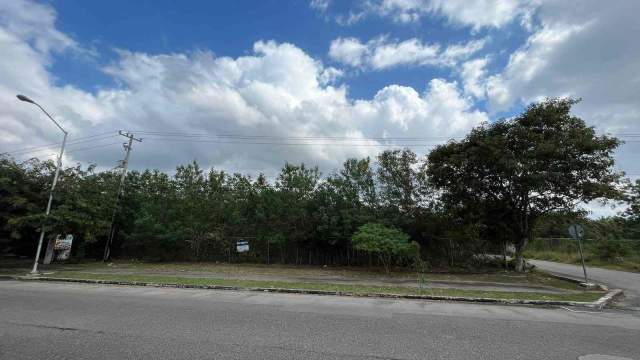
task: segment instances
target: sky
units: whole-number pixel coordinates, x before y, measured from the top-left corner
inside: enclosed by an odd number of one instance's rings
[[[636,179],[639,175],[640,129],[640,33],[640,0],[619,0],[605,4],[597,0],[308,0],[214,1],[122,0],[100,1],[64,0],[52,1],[0,0],[0,150],[19,160],[31,157],[54,158],[62,135],[40,110],[16,99],[15,94],[28,95],[51,113],[70,134],[64,164],[95,163],[102,169],[113,168],[123,156],[121,128],[144,139],[134,145],[130,166],[135,169],[156,168],[171,172],[177,165],[196,160],[204,167],[274,177],[285,162],[316,164],[325,175],[334,171],[349,157],[373,157],[384,149],[409,147],[423,157],[434,145],[460,137],[479,124],[517,115],[530,103],[548,97],[569,96],[583,99],[573,111],[599,132],[613,134],[627,141],[616,154],[617,167]],[[590,206],[596,215],[611,213],[611,207]]]

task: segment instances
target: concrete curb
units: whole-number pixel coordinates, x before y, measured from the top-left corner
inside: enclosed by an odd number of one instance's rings
[[[593,303],[594,304],[594,308],[601,309],[618,298],[623,296],[624,295],[623,290],[619,289],[615,289],[608,291],[605,295]]]
[[[554,273],[541,270],[538,270],[548,275],[555,278],[566,281],[578,284],[579,285],[585,284],[583,280]],[[599,283],[595,283],[595,284],[600,290],[605,291],[609,291],[609,289],[606,285]]]
[[[147,282],[104,280],[98,280],[67,278],[20,276],[0,276],[0,278],[9,278],[14,280],[27,281],[46,281],[111,285],[128,286],[139,286],[163,288],[183,288],[192,289],[225,290],[281,293],[298,294],[302,294],[375,298],[407,299],[418,300],[433,300],[510,305],[566,306],[586,307],[591,308],[601,309],[616,298],[623,294],[622,290],[617,289],[610,291],[599,299],[593,302],[542,300],[502,299],[449,296],[425,295],[414,295],[379,293],[359,293],[319,290],[311,290],[284,288],[271,288],[216,285],[164,284]]]

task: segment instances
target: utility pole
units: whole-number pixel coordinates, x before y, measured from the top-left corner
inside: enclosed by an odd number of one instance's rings
[[[108,261],[110,257],[110,249],[112,244],[116,229],[115,223],[120,201],[124,192],[124,185],[128,168],[129,159],[133,141],[142,142],[142,138],[135,138],[133,134],[120,130],[119,134],[129,139],[128,143],[124,143],[123,146],[126,151],[125,157],[122,161],[122,172],[118,191],[116,201],[113,212],[109,235],[104,250],[103,261]]]
[[[31,273],[35,275],[38,274],[38,263],[44,238],[45,234],[45,223],[49,216],[53,199],[54,191],[57,183],[62,162],[62,158],[64,151],[68,134],[52,116],[40,105],[31,99],[23,95],[17,95],[17,98],[21,101],[27,102],[35,105],[43,111],[46,115],[64,134],[62,145],[58,156],[54,178],[50,189],[48,201],[45,213],[45,217],[42,224],[33,267]]]

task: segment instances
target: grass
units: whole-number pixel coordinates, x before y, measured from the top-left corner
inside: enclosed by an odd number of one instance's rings
[[[452,289],[424,289],[396,286],[378,286],[296,282],[229,279],[203,278],[188,278],[176,276],[148,275],[102,274],[83,273],[71,271],[57,272],[52,276],[62,278],[137,282],[178,285],[208,285],[229,286],[245,288],[284,288],[306,290],[336,291],[361,295],[374,294],[421,295],[469,297],[500,299],[573,301],[588,302],[597,300],[604,293],[596,291],[585,291],[562,294],[553,294],[470,290]]]
[[[420,295],[474,297],[502,299],[558,300],[569,301],[593,301],[601,296],[603,292],[585,291],[574,283],[558,279],[537,271],[522,273],[495,271],[480,273],[429,273],[425,275],[427,282],[447,282],[451,288],[433,288],[419,289],[405,284],[416,281],[416,273],[402,269],[389,275],[385,274],[380,269],[360,267],[328,267],[281,265],[207,263],[155,263],[131,261],[117,261],[110,264],[99,262],[87,262],[76,264],[57,264],[40,267],[48,276],[78,279],[146,282],[168,284],[199,285],[216,285],[248,288],[252,287],[271,288],[292,288],[304,290],[320,290],[359,294],[377,294]],[[566,293],[556,294],[533,292],[489,291],[456,288],[456,283],[489,284],[506,284],[550,287],[567,291]],[[22,275],[28,271],[26,263],[0,263],[0,273]]]
[[[361,267],[329,267],[309,266],[249,264],[237,264],[202,262],[176,263],[161,263],[126,261],[117,261],[109,265],[99,262],[90,262],[68,265],[55,265],[48,267],[52,270],[91,272],[142,272],[152,274],[176,274],[185,273],[218,275],[223,278],[226,274],[238,277],[256,275],[262,275],[288,277],[316,277],[320,279],[330,277],[339,277],[358,280],[367,280],[386,279],[391,280],[416,279],[416,273],[405,269],[396,270],[390,274],[385,274],[381,269]],[[578,289],[575,284],[554,278],[540,272],[519,273],[498,271],[476,273],[468,272],[464,273],[460,272],[454,273],[432,272],[426,274],[427,281],[476,282],[540,285],[572,290]]]
[[[587,253],[585,257],[585,262],[587,266],[599,267],[608,269],[635,272],[640,272],[640,255],[634,255],[625,257],[623,262],[617,263],[610,262],[596,258]],[[579,254],[556,251],[536,251],[530,250],[525,253],[525,257],[533,259],[545,260],[573,264],[580,264],[581,262]]]
[[[395,271],[388,275],[376,268],[356,267],[328,267],[281,265],[210,263],[212,262],[192,263],[157,263],[130,261],[117,261],[108,265],[101,262],[87,262],[76,264],[57,264],[40,267],[45,271],[58,271],[101,274],[143,275],[205,277],[225,279],[230,277],[236,279],[253,278],[264,281],[266,276],[276,280],[299,282],[331,282],[337,280],[356,282],[360,281],[373,282],[401,282],[416,281],[417,273],[403,269]],[[504,284],[551,287],[570,291],[581,290],[575,283],[558,279],[541,272],[536,271],[524,273],[506,272],[499,270],[493,270],[480,273],[454,273],[432,272],[425,274],[425,280],[434,282],[465,283]],[[28,271],[26,263],[0,263],[0,273],[13,274],[20,274]]]

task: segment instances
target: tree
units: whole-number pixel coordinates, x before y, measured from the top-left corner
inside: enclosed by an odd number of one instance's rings
[[[640,178],[634,182],[636,183],[629,184],[627,190],[626,199],[625,199],[629,206],[628,207],[624,214],[627,219],[635,223],[640,223]]]
[[[626,187],[625,201],[628,205],[628,207],[622,215],[622,221],[624,221],[624,229],[625,237],[632,238],[640,238],[640,178],[633,183],[629,182]],[[638,246],[640,249],[640,242]]]
[[[19,164],[4,155],[0,155],[0,253],[8,252],[23,255],[31,255],[37,242],[37,237],[44,215],[44,209],[47,199],[47,186],[52,178],[55,164],[51,161],[42,162],[34,158]]]
[[[385,206],[397,208],[404,215],[412,214],[416,207],[421,201],[422,189],[422,183],[416,170],[418,167],[418,162],[416,154],[407,148],[403,150],[387,150],[381,153],[378,157],[378,177],[380,189],[380,196]]]
[[[502,208],[508,216],[505,218],[516,249],[516,270],[523,271],[523,253],[538,219],[545,214],[557,211],[571,211],[581,202],[618,197],[620,193],[617,188],[621,175],[613,170],[613,153],[620,143],[618,139],[604,135],[597,136],[593,128],[586,126],[583,120],[570,114],[571,107],[578,101],[571,99],[548,99],[542,102],[532,104],[519,116],[510,120],[503,120],[477,127],[461,141],[453,141],[437,147],[429,154],[426,172],[432,185],[442,191],[442,200],[451,208],[475,213],[488,206]]]
[[[295,263],[299,263],[299,250],[300,246],[306,246],[309,239],[312,227],[309,214],[311,201],[316,190],[320,175],[320,173],[317,167],[309,168],[303,164],[297,165],[286,163],[276,181],[276,188],[278,191],[282,208],[278,210],[281,217],[281,229],[286,236],[289,244],[295,244]]]
[[[396,228],[388,227],[378,223],[367,223],[359,228],[357,232],[351,238],[354,248],[377,255],[387,274],[390,272],[390,266],[394,256],[399,257],[405,257],[411,254],[416,254],[417,243],[413,242],[409,242],[409,236]]]

